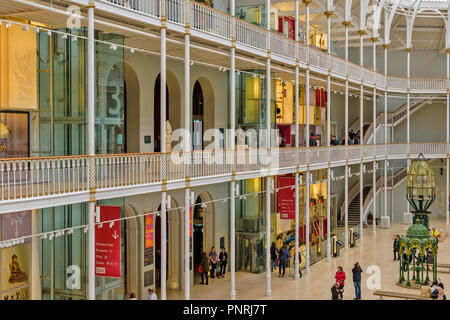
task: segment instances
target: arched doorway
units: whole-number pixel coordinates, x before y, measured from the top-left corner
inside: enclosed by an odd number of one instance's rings
[[[96,132],[96,153],[101,154],[119,154],[125,152],[126,145],[126,141],[124,141],[126,120],[126,90],[123,73],[119,65],[113,64],[110,69],[104,93],[100,92],[100,96],[104,96],[101,100],[103,104],[99,111],[101,113],[96,116],[95,134]],[[99,91],[104,91],[103,88]]]
[[[161,86],[160,73],[155,81],[154,92],[154,148],[154,152],[161,152],[161,140],[160,142],[161,132],[160,130],[161,126]],[[169,99],[170,101],[169,90],[167,84],[166,85],[166,118],[169,119]]]
[[[198,195],[195,203],[193,215],[193,239],[194,265],[196,266],[200,263],[202,252],[206,252],[208,254],[214,244],[214,207],[212,203],[204,203],[212,201],[212,197],[207,192],[203,192]]]
[[[180,127],[180,110],[181,100],[180,87],[177,79],[175,75],[171,72],[167,70],[166,79],[166,119],[169,120],[171,126],[173,131]],[[161,148],[160,140],[161,134],[160,130],[161,126],[161,107],[160,109],[161,99],[160,91],[161,85],[160,75],[159,73],[155,81],[154,92],[154,152],[160,152]]]
[[[182,229],[182,218],[179,210],[173,210],[167,209],[166,229],[167,235],[166,239],[167,257],[167,274],[166,272],[167,289],[181,289],[182,287]],[[161,217],[157,215],[155,226],[155,246],[156,256],[155,267],[157,271],[157,279],[156,284],[160,289],[161,283],[160,275],[161,265],[160,253],[161,251]],[[179,208],[177,203],[172,197],[171,202],[171,208]],[[158,212],[161,210],[161,205],[159,205]]]
[[[203,133],[204,111],[204,101],[203,92],[199,81],[196,81],[194,85],[193,96],[193,113],[192,117],[193,121],[193,150],[203,150]]]
[[[124,273],[125,287],[125,296],[129,296],[130,293],[133,292],[139,295],[141,291],[141,286],[142,282],[140,278],[141,254],[141,235],[140,237],[141,224],[136,211],[131,205],[127,204],[125,207],[125,217],[130,219],[124,219],[125,227],[125,253],[126,261]]]
[[[139,80],[135,71],[130,65],[125,63],[124,66],[125,98],[126,108],[126,148],[125,152],[130,153],[136,153],[140,152],[140,117],[140,91]]]
[[[193,150],[202,150],[205,146],[203,139],[204,133],[209,129],[215,128],[215,102],[213,86],[209,80],[205,77],[201,77],[195,80],[192,97],[193,101],[192,118],[192,122]],[[223,140],[221,143],[223,148]]]

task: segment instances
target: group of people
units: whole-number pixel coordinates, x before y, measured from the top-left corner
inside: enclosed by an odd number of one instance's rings
[[[346,277],[345,273],[342,266],[339,266],[335,275],[335,282],[331,289],[332,300],[342,300],[343,298],[344,288]],[[361,279],[362,279],[361,275],[363,271],[361,267],[357,261],[352,269],[354,288],[355,292],[355,296],[354,300],[361,300]]]
[[[350,130],[352,131],[348,132],[348,144],[351,145],[356,144],[360,144],[361,139],[360,135],[360,131],[357,131],[355,134],[354,130]],[[335,135],[333,135],[331,136],[330,145],[334,146],[341,145],[345,145],[345,136],[342,138],[340,142],[337,140]]]
[[[420,296],[426,298],[430,298],[434,300],[446,300],[446,296],[444,290],[444,286],[442,280],[443,279],[439,277],[439,281],[434,281],[430,287],[428,280],[427,282],[426,280],[422,286],[421,285],[420,292]]]
[[[218,257],[214,247],[212,247],[208,256],[205,251],[203,252],[201,261],[198,270],[201,275],[201,280],[200,284],[208,285],[208,272],[211,278],[216,278],[216,270],[218,263],[220,268],[217,274],[217,278],[221,278],[225,277],[226,268],[228,261],[228,254],[223,246],[220,253]]]
[[[150,288],[147,290],[148,294],[147,300],[157,300],[157,296],[154,290],[155,289]],[[129,300],[138,300],[135,293],[133,292],[131,292],[129,296]]]
[[[279,270],[279,277],[285,277],[285,273],[289,258],[291,258],[291,256],[288,249],[286,244],[284,244],[281,248],[277,249],[275,242],[272,242],[271,249],[270,248],[271,262],[271,271],[276,271],[276,267],[278,266]],[[299,251],[299,266],[301,262],[301,254]],[[300,278],[302,275],[300,267],[299,268],[299,272]]]

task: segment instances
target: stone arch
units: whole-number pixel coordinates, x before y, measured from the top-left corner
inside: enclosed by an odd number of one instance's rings
[[[137,74],[132,66],[128,63],[124,63],[124,77],[126,97],[125,96],[126,106],[126,153],[136,153],[140,152],[140,105],[140,91],[139,80]]]
[[[166,215],[167,225],[167,235],[168,239],[167,244],[167,289],[175,289],[179,290],[182,289],[183,265],[182,261],[183,247],[183,221],[182,212],[178,209],[170,209],[167,207]],[[160,238],[161,236],[160,228],[161,226],[160,216],[157,216],[155,237]],[[172,208],[180,208],[177,202],[172,196],[170,206]],[[158,207],[158,213],[162,209],[160,204]],[[156,246],[160,248],[160,244]]]
[[[203,251],[208,253],[211,249],[212,246],[215,246],[214,236],[215,232],[215,212],[214,203],[207,203],[206,207],[203,208]],[[213,200],[212,196],[206,191],[202,191],[198,196],[201,200],[201,202],[209,202]],[[215,248],[218,249],[220,248]]]
[[[140,274],[141,268],[141,231],[141,222],[136,209],[131,204],[125,204],[125,217],[130,219],[125,219],[126,239],[126,282],[125,293],[128,297],[131,292],[137,293],[138,297],[142,290],[141,289],[142,283]]]

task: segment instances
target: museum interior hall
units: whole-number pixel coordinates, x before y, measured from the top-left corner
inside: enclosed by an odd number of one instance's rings
[[[450,281],[450,0],[0,0],[0,300],[446,300]]]

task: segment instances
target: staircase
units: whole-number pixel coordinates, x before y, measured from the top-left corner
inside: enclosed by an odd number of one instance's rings
[[[360,191],[359,180],[350,188],[349,195],[348,218],[348,226],[354,226],[360,224]],[[365,220],[373,199],[373,184],[371,183],[372,179],[371,178],[369,183],[365,178],[366,185],[363,188],[363,222]],[[406,178],[407,174],[407,168],[405,166],[392,175],[387,175],[387,190],[392,190],[399,186]],[[345,216],[345,200],[340,207],[341,217],[337,225],[344,226]],[[379,193],[384,182],[384,176],[379,176],[376,182],[377,188],[377,194]]]
[[[360,222],[360,193],[358,192],[357,194],[352,200],[349,205],[348,210],[348,222],[349,226],[354,226],[359,224]],[[365,186],[363,189],[363,203],[364,203],[372,187],[370,186]]]
[[[407,102],[398,108],[393,112],[387,112],[387,125],[391,127],[393,126],[395,127],[407,118]],[[373,136],[374,130],[373,121],[370,123],[365,123],[363,126],[363,138],[364,144],[373,144]],[[427,97],[418,101],[410,106],[410,115],[411,115],[418,110],[431,101],[431,97]],[[376,131],[383,127],[384,121],[384,112],[382,112],[377,114],[376,121]],[[360,120],[358,117],[349,127],[349,131],[353,130],[354,132],[358,132],[360,129]]]

